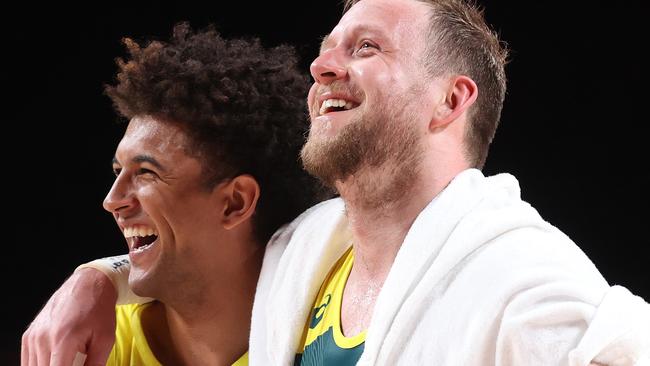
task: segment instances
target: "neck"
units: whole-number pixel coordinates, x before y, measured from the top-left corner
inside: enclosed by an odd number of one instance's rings
[[[201,295],[188,297],[184,295],[179,299],[162,303],[156,308],[152,308],[152,321],[166,326],[163,332],[148,332],[147,336],[153,352],[163,364],[196,365],[230,365],[248,350],[248,344],[251,314],[255,290],[263,257],[264,247],[241,263],[236,270],[228,273],[226,277],[213,268],[202,273]]]
[[[352,236],[356,259],[353,270],[367,273],[367,278],[381,286],[407,234],[416,218],[435,196],[441,192],[457,174],[467,167],[462,165],[451,169],[446,169],[447,174],[431,174],[443,170],[425,166],[416,169],[407,185],[403,185],[398,193],[385,194],[390,188],[386,188],[399,172],[392,169],[381,169],[352,176],[345,180],[337,182],[337,189],[346,205],[346,212]],[[382,198],[387,196],[393,199],[387,200]]]

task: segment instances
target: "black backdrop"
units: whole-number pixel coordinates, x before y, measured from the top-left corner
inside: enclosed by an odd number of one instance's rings
[[[316,53],[320,37],[331,29],[341,13],[337,0],[295,3],[281,2],[222,4],[213,1],[208,5],[184,1],[174,5],[124,3],[40,6],[24,4],[0,14],[2,108],[0,112],[3,166],[2,204],[5,232],[2,272],[5,283],[0,354],[1,364],[17,364],[20,334],[55,288],[68,276],[76,264],[98,257],[124,252],[125,245],[110,216],[101,209],[101,202],[113,179],[109,162],[123,130],[102,91],[103,83],[111,82],[115,71],[114,57],[125,55],[119,40],[122,36],[167,38],[174,23],[188,19],[196,28],[214,22],[226,37],[259,35],[267,46],[287,42],[298,47],[305,71]],[[641,10],[619,2],[605,7],[594,2],[581,3],[510,1],[484,1],[487,17],[510,45],[513,59],[508,67],[509,89],[501,123],[485,169],[485,173],[511,172],[519,178],[524,199],[532,203],[546,219],[568,234],[589,255],[611,284],[622,284],[649,300],[650,288],[647,260],[648,176],[645,171],[648,123],[647,59],[641,55],[648,43]]]

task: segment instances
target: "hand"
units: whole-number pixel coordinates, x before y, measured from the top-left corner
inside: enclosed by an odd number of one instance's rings
[[[74,273],[52,296],[22,336],[21,366],[71,366],[78,352],[87,354],[85,365],[105,365],[115,340],[115,305],[117,298],[117,293],[110,279],[100,271],[90,268],[85,268]]]

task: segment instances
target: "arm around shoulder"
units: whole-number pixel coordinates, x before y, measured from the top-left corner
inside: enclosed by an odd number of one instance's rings
[[[99,271],[92,269],[82,269],[72,274],[52,296],[24,333],[22,339],[21,363],[23,366],[44,364],[59,365],[71,365],[77,353],[88,354],[87,364],[100,364],[106,360],[114,342],[116,290],[108,277]]]
[[[103,273],[112,283],[117,293],[116,305],[133,304],[142,304],[152,301],[152,298],[141,297],[133,293],[129,287],[128,280],[130,269],[130,263],[128,255],[122,255],[120,256],[108,257],[99,259],[80,265],[75,271],[75,272],[85,268],[93,268]]]
[[[86,365],[104,364],[113,346],[115,334],[115,306],[120,296],[122,302],[145,302],[149,299],[138,298],[128,290],[128,256],[101,259],[79,266],[75,271],[51,297],[23,335],[22,339],[21,362],[22,366],[43,364],[60,365],[72,365],[77,353],[88,354]]]

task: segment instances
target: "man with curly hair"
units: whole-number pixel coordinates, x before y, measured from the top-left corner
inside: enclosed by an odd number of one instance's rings
[[[116,339],[108,361],[108,365],[246,365],[253,299],[267,243],[273,232],[324,197],[320,184],[301,169],[297,157],[307,130],[304,96],[307,91],[307,79],[299,71],[292,47],[264,48],[258,40],[225,40],[211,27],[195,34],[186,23],[175,26],[170,42],[153,41],[142,46],[128,38],[124,39],[130,58],[118,61],[117,83],[105,88],[120,115],[129,120],[125,133],[117,148],[113,162],[116,179],[104,202],[104,208],[113,215],[127,242],[130,255],[110,260],[110,265],[116,268],[130,262],[129,287],[139,295],[157,299],[149,303],[118,306]],[[75,351],[86,352],[86,345],[79,344],[77,349],[61,353],[58,345],[45,343],[32,328],[25,333],[22,365],[70,365]],[[105,364],[112,338],[88,335],[87,343],[102,350],[89,353],[87,364]],[[50,301],[40,316],[65,316]],[[94,269],[79,269],[80,278],[101,278]],[[115,304],[114,295],[105,294],[99,298],[105,308]],[[64,299],[74,287],[64,285],[57,296]],[[104,316],[94,319],[112,328],[113,318]]]

